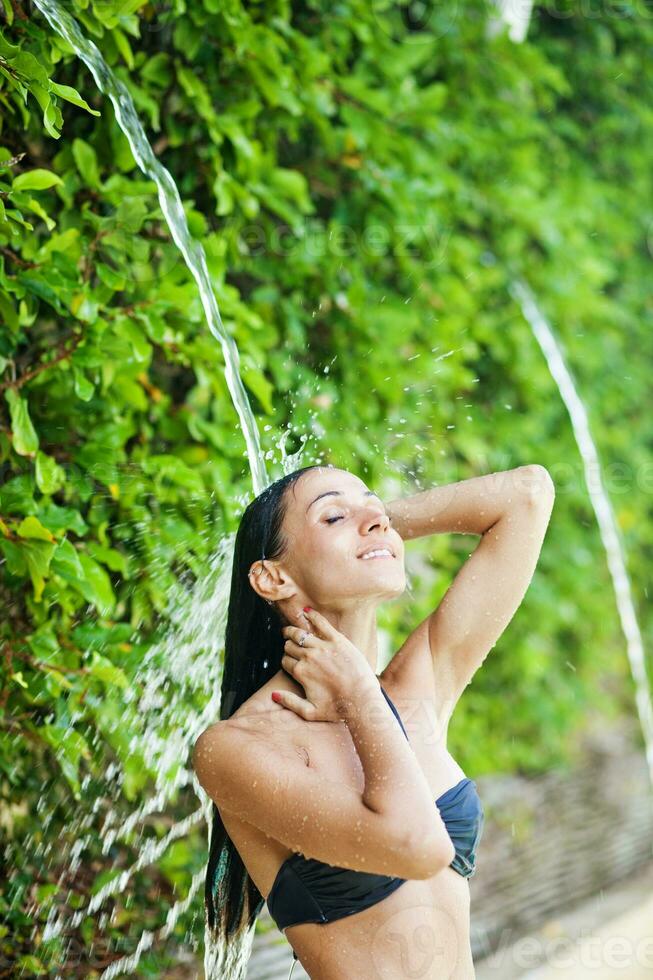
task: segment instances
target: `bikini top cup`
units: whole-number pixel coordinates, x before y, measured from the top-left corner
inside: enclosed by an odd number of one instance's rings
[[[269,913],[281,932],[291,925],[310,922],[326,923],[358,912],[377,903],[401,886],[406,879],[398,877],[357,871],[327,864],[296,852],[283,862],[276,876],[266,901]],[[484,814],[474,781],[466,777],[443,794],[435,801],[455,848],[455,856],[450,866],[464,877],[471,877],[475,871],[476,851],[483,831]],[[385,690],[381,688],[406,737],[408,737],[398,712]]]

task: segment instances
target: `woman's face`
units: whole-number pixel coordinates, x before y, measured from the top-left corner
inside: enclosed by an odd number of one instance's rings
[[[347,471],[321,466],[301,476],[287,491],[287,507],[283,527],[288,544],[285,558],[275,563],[286,585],[272,598],[283,599],[301,593],[318,608],[345,609],[365,599],[385,600],[397,597],[405,591],[404,545],[401,536],[392,528],[383,503],[359,478]],[[364,559],[360,555],[372,549],[388,548],[393,556]]]

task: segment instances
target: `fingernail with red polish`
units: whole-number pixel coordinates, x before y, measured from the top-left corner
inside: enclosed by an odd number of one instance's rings
[[[305,607],[303,607],[304,612],[306,612],[313,611],[312,608],[313,607],[307,606]]]
[[[280,702],[281,700],[281,694],[278,692],[272,692],[271,695],[272,700],[276,703]]]

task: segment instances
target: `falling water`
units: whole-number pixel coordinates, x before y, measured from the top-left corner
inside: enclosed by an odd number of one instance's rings
[[[576,390],[573,380],[551,327],[539,308],[530,288],[520,278],[511,282],[510,291],[519,304],[546,359],[550,371],[568,411],[573,431],[583,462],[586,483],[606,554],[635,687],[636,702],[645,744],[650,779],[653,787],[653,710],[645,662],[643,642],[636,615],[631,586],[618,528],[609,497],[603,485],[597,448],[591,435],[586,409]]]
[[[218,717],[222,669],[220,653],[223,649],[234,542],[233,536],[220,541],[207,576],[188,592],[180,582],[168,597],[170,627],[163,641],[151,647],[126,699],[124,723],[132,733],[150,771],[157,772],[155,792],[122,822],[115,808],[108,809],[99,833],[94,827],[97,816],[95,803],[74,819],[78,835],[69,855],[69,869],[74,872],[91,837],[98,834],[105,855],[116,841],[128,841],[149,814],[160,813],[181,787],[192,785],[202,803],[194,813],[175,824],[163,838],[142,844],[138,859],[96,892],[81,910],[50,913],[43,937],[45,941],[79,925],[87,915],[96,914],[110,897],[123,891],[136,872],[160,858],[169,845],[203,820],[210,821],[211,804],[184,763],[198,734]],[[256,424],[240,375],[240,361],[236,344],[224,328],[210,278],[204,249],[190,234],[178,189],[169,171],[155,157],[126,86],[111,72],[94,43],[85,38],[70,15],[52,0],[35,0],[35,4],[54,30],[66,40],[90,70],[99,89],[111,99],[118,124],[127,137],[137,166],[156,184],[160,206],[172,236],[196,282],[209,329],[221,345],[228,388],[243,431],[255,496],[269,485]],[[115,961],[102,975],[104,979],[135,971],[143,953],[171,934],[179,917],[188,909],[203,883],[203,872],[194,875],[188,894],[170,908],[166,922],[158,932],[143,931],[134,954]],[[215,976],[225,955],[230,961],[230,976],[239,976],[249,955],[254,930],[250,930],[237,950],[215,950],[206,935],[205,977]],[[117,798],[124,775],[116,765],[107,770],[105,797]],[[281,446],[284,472],[296,468],[302,453],[287,456]],[[188,705],[202,703],[202,710],[193,711]],[[42,847],[41,856],[47,857],[47,846]]]

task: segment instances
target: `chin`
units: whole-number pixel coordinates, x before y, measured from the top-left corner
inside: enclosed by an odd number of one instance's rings
[[[405,579],[403,584],[393,589],[386,591],[382,598],[382,601],[391,601],[403,595],[407,590],[407,583]]]

